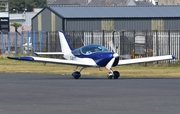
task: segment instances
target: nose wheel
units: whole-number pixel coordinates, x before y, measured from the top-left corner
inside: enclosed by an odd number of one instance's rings
[[[117,71],[111,71],[113,72],[109,72],[108,77],[108,79],[113,79],[111,78],[118,79],[120,77],[120,73]]]

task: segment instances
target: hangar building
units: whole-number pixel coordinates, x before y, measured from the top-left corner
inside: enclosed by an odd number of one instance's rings
[[[32,30],[37,30],[37,31],[41,30],[46,31],[55,31],[59,30],[70,31],[80,31],[85,30],[83,31],[102,30],[176,30],[180,29],[180,6],[125,6],[69,6],[51,5],[53,6],[48,6],[44,8],[36,15],[32,18]]]

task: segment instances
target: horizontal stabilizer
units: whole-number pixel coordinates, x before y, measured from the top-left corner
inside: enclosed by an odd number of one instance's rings
[[[171,55],[167,55],[163,56],[158,56],[150,57],[142,58],[132,59],[120,60],[118,64],[119,65],[133,64],[138,63],[154,62],[157,61],[168,60],[175,59],[175,56]]]

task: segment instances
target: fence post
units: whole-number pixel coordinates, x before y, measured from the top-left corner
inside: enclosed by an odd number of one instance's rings
[[[93,42],[94,37],[93,39],[94,35],[93,37],[93,30],[91,33],[92,35],[91,40],[92,38],[91,43],[92,45],[94,41]]]
[[[168,30],[168,46],[169,48],[168,47],[169,54],[170,56],[170,30]],[[168,62],[170,65],[170,60]]]
[[[73,43],[72,41],[73,45],[73,48],[75,48],[75,44],[74,33],[75,31],[73,29],[73,41],[72,39]]]
[[[30,34],[29,36],[29,31],[26,32],[26,35],[27,39],[26,37],[27,48],[26,49],[26,53],[29,54],[29,40]]]
[[[15,43],[14,41],[15,45],[15,57],[17,54],[17,35],[16,31],[14,37],[15,41],[14,39]]]
[[[84,31],[83,29],[81,33],[83,34],[81,36],[83,37],[81,38],[83,46],[85,45],[84,40]]]
[[[135,43],[136,31],[134,29],[133,39],[134,37],[133,47],[134,51],[133,52],[133,56],[132,54],[133,57],[131,58],[135,58]]]
[[[159,56],[159,46],[158,35],[158,31],[156,29],[156,48],[157,56]]]
[[[49,39],[48,41],[49,37],[49,33],[50,32],[46,31],[46,52],[48,52],[48,51]]]
[[[57,49],[56,46],[57,48],[57,36],[58,32],[56,31],[54,31],[53,36],[54,36],[54,40],[56,41],[52,42],[56,45],[54,46],[53,47],[53,51],[55,51],[56,53]]]
[[[42,50],[42,31],[40,31],[40,53]]]
[[[148,46],[147,41],[147,34],[148,30],[146,30],[145,35],[145,39],[146,51],[145,56],[148,57],[148,54],[147,49],[148,48],[147,44]],[[146,61],[145,66],[147,66],[147,62]]]
[[[156,56],[159,56],[159,46],[158,35],[158,31],[156,29]],[[157,63],[158,65],[158,60]]]
[[[10,32],[8,32],[8,54],[10,54]]]
[[[21,30],[21,34],[20,32],[21,36],[20,37],[21,39],[20,48],[20,52],[23,53],[23,35]]]
[[[113,33],[112,38],[113,43],[114,45],[114,40],[115,38],[114,37],[115,31],[111,32]]]
[[[179,38],[180,34],[180,31],[178,31],[178,36],[179,40],[178,38],[179,42],[176,43],[178,43],[178,47],[177,45],[179,52],[177,55],[177,58],[179,61],[180,57],[179,59],[180,53],[180,36]]]
[[[124,32],[126,31],[122,31],[123,44],[122,49],[123,47],[122,51],[122,55],[124,55],[124,44],[125,46],[124,41],[125,37],[124,36]]]
[[[148,49],[148,45],[147,38],[148,30],[146,30],[145,37],[146,49],[146,57],[148,57],[148,50],[147,47]],[[146,62],[146,64],[147,64],[147,63]]]
[[[3,32],[1,32],[2,44],[1,43],[2,47],[2,51],[1,49],[2,54],[4,54],[4,37]]]
[[[36,31],[34,29],[33,34],[33,46],[34,52],[33,53],[37,52],[36,51],[36,43],[35,45],[36,41]]]
[[[103,29],[103,34],[102,45],[105,46],[105,31]]]

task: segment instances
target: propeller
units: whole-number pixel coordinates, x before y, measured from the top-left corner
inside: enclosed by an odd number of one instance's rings
[[[113,42],[112,38],[108,40],[108,43],[110,47],[113,51],[114,53],[118,53],[116,51],[116,48]],[[125,55],[119,55],[120,58],[129,59],[131,58],[131,55],[127,54]]]
[[[105,67],[107,70],[111,70],[113,64],[116,58],[120,56],[116,53],[114,53],[113,56],[113,58],[109,61]]]

